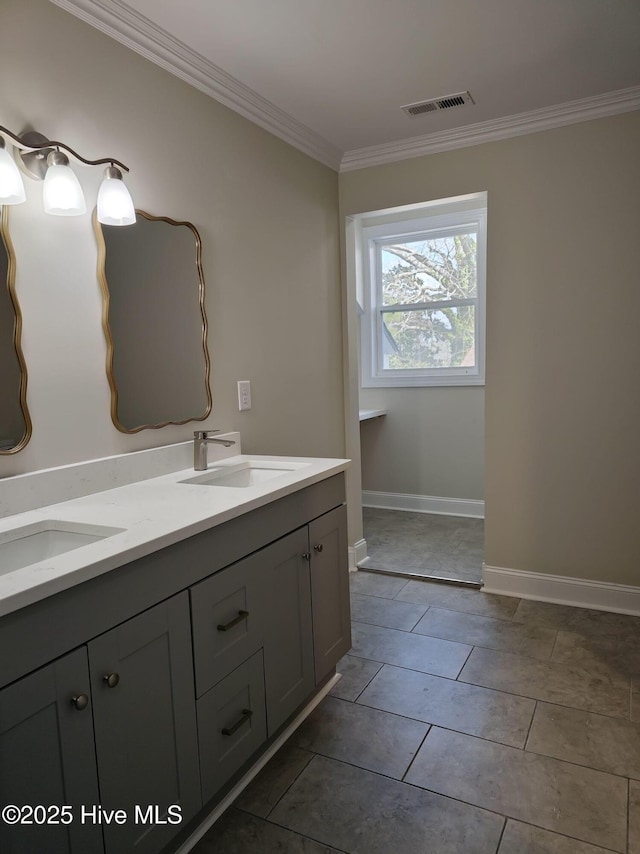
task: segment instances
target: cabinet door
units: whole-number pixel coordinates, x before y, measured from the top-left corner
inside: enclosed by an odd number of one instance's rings
[[[9,825],[0,821],[0,851],[4,854],[99,854],[103,851],[101,828],[97,825],[81,823],[80,807],[99,804],[86,647],[82,647],[0,691],[0,805],[72,806],[73,822],[67,825]]]
[[[308,552],[308,532],[306,526],[260,551],[262,562],[262,602],[264,633],[264,656],[268,734],[272,735],[280,726],[310,694],[314,688],[313,647]]]
[[[124,825],[103,824],[106,854],[156,854],[201,807],[197,750],[197,738],[188,595],[184,592],[122,624],[89,643],[89,658],[94,706],[95,735],[102,806],[104,810],[125,809],[128,819]],[[175,814],[167,809],[174,805],[181,807],[182,823],[175,824]],[[136,804],[145,814],[136,813]]]
[[[314,645],[315,679],[318,685],[332,670],[338,661],[351,647],[351,628],[346,516],[346,507],[342,506],[314,520],[309,527],[309,535],[311,559],[311,579]]]

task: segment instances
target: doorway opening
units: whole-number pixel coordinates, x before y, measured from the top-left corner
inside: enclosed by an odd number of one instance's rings
[[[484,428],[486,234],[486,192],[472,195],[350,216],[347,222],[347,276],[349,351],[351,357],[349,390],[357,401],[358,423],[356,438],[352,426],[350,456],[357,454],[361,474],[362,540],[357,565],[360,569],[481,587],[484,543],[484,501],[483,496]]]

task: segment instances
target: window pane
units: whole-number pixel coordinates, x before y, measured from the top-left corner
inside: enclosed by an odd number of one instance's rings
[[[476,367],[474,334],[475,326],[475,305],[453,307],[413,311],[409,310],[382,313],[382,363],[385,370],[448,368],[453,367]]]
[[[384,306],[472,298],[477,295],[476,261],[477,251],[477,232],[472,232],[416,241],[383,245],[381,249],[382,293]]]

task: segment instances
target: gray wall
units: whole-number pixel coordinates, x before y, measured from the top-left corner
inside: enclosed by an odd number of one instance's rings
[[[640,112],[635,112],[503,141],[347,173],[341,176],[341,204],[344,215],[486,190],[488,194],[487,367],[485,394],[485,559],[488,565],[634,585],[638,583],[640,454],[638,450],[640,337],[637,327],[640,314],[637,249],[640,208]]]
[[[401,388],[361,389],[360,402],[363,409],[386,409],[386,417],[363,422],[361,426],[362,486],[364,490],[455,498],[483,500],[484,427],[484,388]]]
[[[110,400],[105,368],[106,347],[101,326],[101,299],[96,274],[97,250],[89,216],[69,218],[44,216],[41,209],[41,185],[26,179],[28,203],[11,209],[10,228],[17,255],[17,289],[24,315],[24,350],[29,372],[28,398],[34,425],[33,439],[21,454],[0,458],[0,477],[188,439],[197,426],[240,429],[248,452],[336,456],[344,455],[341,306],[336,174],[46,0],[3,0],[0,34],[1,123],[19,132],[29,125],[54,138],[63,140],[89,159],[113,155],[132,168],[127,182],[137,206],[152,213],[194,222],[202,236],[212,363],[213,415],[205,422],[127,436],[118,432],[110,421]],[[102,169],[76,166],[90,208],[94,206]],[[253,410],[238,413],[236,380],[252,380]]]

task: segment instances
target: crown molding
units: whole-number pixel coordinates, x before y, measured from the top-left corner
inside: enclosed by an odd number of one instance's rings
[[[342,159],[340,173],[360,169],[505,139],[522,135],[529,134],[640,109],[640,85],[620,90],[501,118],[394,142],[346,151]]]
[[[50,0],[55,4],[128,47],[311,157],[337,171],[341,161],[341,150],[303,124],[144,17],[131,9],[121,0]]]
[[[111,37],[313,158],[337,171],[346,172],[519,136],[640,109],[640,86],[620,90],[501,118],[388,143],[342,152],[339,148],[296,119],[129,7],[121,0],[49,0],[55,4]]]

